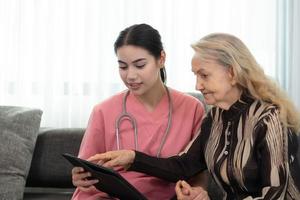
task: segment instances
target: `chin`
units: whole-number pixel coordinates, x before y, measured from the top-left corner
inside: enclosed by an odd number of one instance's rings
[[[210,105],[215,105],[213,104],[217,103],[210,98],[208,98],[204,96],[204,100],[205,104]]]
[[[145,93],[143,92],[145,91],[139,90],[141,89],[135,90],[131,90],[133,89],[130,90],[132,94],[139,96]]]

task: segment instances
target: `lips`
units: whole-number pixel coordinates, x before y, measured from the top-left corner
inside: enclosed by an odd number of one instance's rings
[[[132,89],[136,89],[141,88],[139,87],[143,84],[141,83],[128,83],[129,88]]]
[[[202,92],[203,97],[204,96],[206,96],[212,93],[210,92]]]

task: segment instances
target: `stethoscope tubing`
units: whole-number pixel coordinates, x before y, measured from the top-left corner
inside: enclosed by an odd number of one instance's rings
[[[116,120],[115,125],[115,131],[116,137],[117,149],[119,150],[121,149],[120,138],[120,125],[123,120],[128,119],[132,125],[134,132],[134,140],[135,150],[138,150],[138,138],[137,129],[138,129],[136,120],[134,117],[134,116],[127,112],[126,105],[127,98],[129,94],[130,91],[128,90],[123,97],[122,102],[122,111],[120,115]],[[166,142],[171,126],[172,122],[172,117],[173,109],[172,100],[170,94],[169,89],[165,86],[167,92],[168,98],[169,107],[168,118],[167,127],[164,134],[156,155],[159,158],[164,145]]]
[[[116,119],[115,128],[116,132],[117,148],[118,150],[122,149],[120,147],[120,131],[119,126],[120,128],[120,122],[121,124],[122,120],[128,119],[132,125],[133,127],[134,133],[134,137],[135,149],[138,150],[138,143],[137,128],[137,124],[136,120],[131,114],[127,112],[126,105],[126,101],[129,94],[129,89],[123,97],[122,106],[122,112],[120,116]]]

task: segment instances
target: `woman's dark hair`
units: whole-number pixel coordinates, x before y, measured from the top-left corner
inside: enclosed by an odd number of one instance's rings
[[[121,31],[117,39],[114,44],[114,48],[115,54],[119,48],[125,45],[132,45],[144,48],[146,50],[157,59],[159,59],[161,55],[161,51],[163,50],[163,46],[161,41],[161,37],[158,31],[149,25],[147,24],[135,24]],[[166,80],[166,74],[165,67],[164,67],[160,69],[160,73],[161,79],[165,84]]]

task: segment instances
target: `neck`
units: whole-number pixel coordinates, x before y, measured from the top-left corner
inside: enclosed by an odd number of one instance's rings
[[[219,107],[225,110],[229,110],[232,105],[237,101],[239,100],[242,94],[242,90],[241,90],[238,88],[237,88],[233,90],[228,95],[229,98],[226,100],[227,101],[222,103],[217,107]]]
[[[153,111],[162,98],[166,92],[166,89],[164,85],[160,80],[158,83],[159,84],[154,85],[149,91],[142,95],[137,97],[141,103],[145,105],[145,106],[149,111]]]

